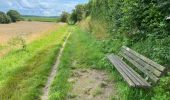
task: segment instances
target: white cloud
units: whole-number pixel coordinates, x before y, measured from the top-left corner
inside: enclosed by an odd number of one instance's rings
[[[14,5],[13,4],[11,1],[6,1],[6,3],[10,6]]]
[[[60,15],[62,11],[64,11],[71,12],[73,8],[74,10],[75,5],[79,4],[80,3],[86,2],[89,0],[0,0],[0,9],[1,11],[5,11],[5,12],[11,9],[13,9],[18,10],[21,14],[26,15],[30,14],[35,15],[40,15],[51,16]]]
[[[27,0],[17,0],[18,3],[21,7],[30,9],[35,7],[33,3],[32,3]]]

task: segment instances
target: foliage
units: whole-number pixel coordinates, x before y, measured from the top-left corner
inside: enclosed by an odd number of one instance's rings
[[[10,39],[8,42],[9,45],[14,47],[18,47],[18,46],[22,48],[24,50],[26,50],[26,41],[23,36],[19,35],[15,37]]]
[[[11,18],[3,12],[0,12],[0,23],[6,24],[4,23],[10,23],[11,22]]]
[[[165,17],[169,16],[170,2],[169,0],[148,0],[150,1],[142,0],[123,0],[125,1],[117,0],[92,0],[87,4],[91,6],[90,7],[91,21],[89,21],[90,27],[92,31],[96,34],[95,27],[106,27],[105,33],[110,33],[111,38],[111,41],[114,37],[116,39],[120,38],[122,42],[126,42],[126,45],[130,47],[134,48],[141,53],[142,53],[148,57],[153,59],[162,64],[166,66],[169,64],[169,52],[168,52],[170,49],[168,44],[169,36],[169,28],[170,21],[167,21]],[[91,24],[95,22],[99,23],[96,25]],[[141,48],[145,46],[146,51]],[[98,24],[102,22],[104,24]]]
[[[16,22],[21,20],[22,19],[20,13],[14,10],[9,10],[7,13],[8,16],[10,16],[12,22]]]
[[[61,19],[61,22],[68,22],[69,13],[65,12],[62,12],[61,17],[60,21]]]
[[[167,32],[168,26],[168,24],[166,20],[164,19],[168,16],[169,12],[169,6],[170,4],[168,0],[160,0],[162,1],[152,0],[147,1],[145,0],[127,0],[123,1],[119,0],[91,0],[90,5],[92,5],[91,10],[92,21],[93,20],[101,20],[105,21],[108,25],[110,33],[112,33],[114,36],[115,31],[116,33],[120,32],[123,34],[125,34],[135,41],[147,38],[148,35],[151,34],[159,38],[162,38],[167,36],[168,34],[168,30]]]
[[[85,4],[78,4],[72,12],[69,18],[69,20],[74,22],[75,23],[78,21],[79,22],[85,18],[90,14],[89,9],[89,5]]]
[[[77,15],[77,21],[79,21],[83,19],[83,15],[85,11],[85,6],[80,4],[75,7],[75,11]]]
[[[77,21],[77,14],[75,10],[73,10],[69,17],[69,23],[73,23],[74,25]]]

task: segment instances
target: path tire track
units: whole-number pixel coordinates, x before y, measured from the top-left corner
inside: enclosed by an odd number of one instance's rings
[[[60,60],[64,49],[68,39],[69,39],[69,38],[71,34],[72,33],[69,33],[61,48],[59,54],[55,63],[49,76],[48,79],[47,83],[46,83],[44,88],[43,89],[43,95],[41,96],[41,100],[48,100],[50,90],[50,86],[51,86],[54,79],[57,73],[57,69],[60,63]]]

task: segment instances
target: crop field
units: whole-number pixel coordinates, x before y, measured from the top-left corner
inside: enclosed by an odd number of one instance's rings
[[[24,20],[33,21],[46,22],[58,22],[59,20],[59,18],[55,17],[49,17],[35,16],[23,16],[23,18]]]
[[[48,34],[52,31],[53,31],[63,25],[61,24],[52,23],[46,22],[26,22],[22,21],[24,22],[20,22],[9,24],[0,24],[0,55],[2,55],[6,54],[7,51],[12,48],[18,46],[19,43],[12,43],[12,44],[11,46],[11,42],[19,42],[19,40],[24,40],[24,42],[29,43],[34,40],[36,40],[36,39],[41,37],[46,34]],[[22,39],[17,39],[20,38]]]
[[[23,34],[28,35],[26,36],[38,35],[42,34],[42,33],[51,29],[52,29],[58,25],[56,23],[40,22],[26,22],[22,21],[24,22],[20,22],[9,24],[0,24],[0,43],[3,43],[8,41],[11,37],[15,37],[16,35]]]

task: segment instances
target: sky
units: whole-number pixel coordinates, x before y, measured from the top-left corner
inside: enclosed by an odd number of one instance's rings
[[[23,15],[29,15],[46,16],[59,16],[62,12],[63,11],[71,12],[77,4],[87,3],[89,1],[87,0],[0,0],[0,11],[7,12],[9,10],[16,10]]]

